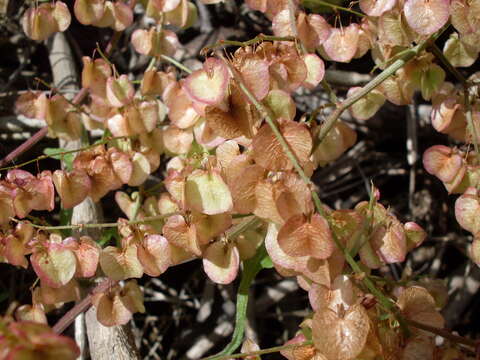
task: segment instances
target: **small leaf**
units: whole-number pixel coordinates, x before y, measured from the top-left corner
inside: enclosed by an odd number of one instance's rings
[[[63,161],[65,165],[66,170],[71,171],[73,168],[73,161],[75,157],[75,153],[61,154],[62,153],[69,151],[63,148],[44,148],[43,153],[48,156],[57,160]]]

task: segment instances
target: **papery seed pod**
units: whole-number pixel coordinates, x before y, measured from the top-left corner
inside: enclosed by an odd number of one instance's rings
[[[105,0],[75,0],[74,8],[74,12],[76,17],[78,21],[84,25],[89,25],[99,21],[103,17],[105,10]]]
[[[99,259],[101,248],[93,239],[88,236],[81,236],[77,242],[73,237],[73,245],[71,249],[74,253],[76,257],[77,261],[75,277],[88,278],[94,276],[98,267]],[[67,242],[68,238],[64,240]]]
[[[323,47],[328,56],[333,60],[339,62],[343,62],[347,63],[353,58],[357,50],[358,45],[359,33],[359,26],[353,23],[348,26],[343,28],[332,28],[330,35],[323,44]]]
[[[142,265],[145,273],[151,276],[158,276],[167,270],[172,263],[171,254],[171,248],[169,243],[165,237],[156,234],[152,234],[145,237],[141,243],[137,248],[137,252],[138,258]]]
[[[465,192],[465,193],[458,198],[455,203],[455,216],[461,227],[475,235],[480,234],[480,217],[478,216],[480,209],[480,197],[476,188],[470,187]]]
[[[287,220],[280,229],[278,236],[278,242],[283,251],[290,256],[311,256],[318,259],[327,259],[332,253],[334,249],[334,245],[328,223],[320,214],[313,214],[309,220],[303,215],[296,215]]]
[[[479,53],[478,47],[474,46],[466,41],[459,37],[457,33],[452,33],[449,38],[445,43],[443,50],[444,55],[450,62],[454,67],[467,67],[471,66],[475,62],[478,57]]]
[[[343,122],[337,121],[336,125],[328,133],[325,138],[313,153],[313,161],[320,166],[325,166],[326,164],[335,160],[339,157],[350,147],[356,143],[357,136],[356,132]]]
[[[91,23],[91,25],[99,27],[109,27],[117,31],[123,31],[132,24],[133,20],[133,13],[131,8],[126,4],[122,2],[114,2],[107,0],[104,4],[104,11],[101,18]]]
[[[113,280],[117,280],[118,281],[130,278],[140,278],[143,274],[143,267],[138,258],[136,245],[130,245],[123,249],[112,246],[108,246],[101,251],[99,261],[101,268],[106,275]]]
[[[204,270],[210,279],[216,283],[221,284],[229,284],[237,277],[240,261],[240,259],[237,247],[232,243],[226,244],[221,241],[216,241],[208,246],[203,255],[203,264]]]
[[[329,360],[348,360],[356,358],[360,353],[365,345],[370,328],[370,322],[366,309],[361,305],[354,305],[341,314],[339,314],[329,309],[316,311],[312,321],[312,330],[313,340],[315,348]]]
[[[325,66],[323,60],[315,54],[308,54],[301,56],[306,66],[307,70],[307,77],[301,85],[308,89],[314,89],[323,79],[325,72]]]
[[[399,296],[397,302],[398,307],[400,308],[403,316],[407,319],[412,320],[427,325],[439,328],[443,328],[444,324],[444,320],[441,314],[436,309],[435,299],[431,296],[425,288],[418,286],[412,286],[405,289]]]
[[[360,0],[359,3],[360,8],[363,12],[369,16],[373,16],[377,17],[382,15],[384,13],[391,10],[396,4],[396,0],[383,0],[379,1],[371,0]]]
[[[53,174],[52,178],[56,189],[60,197],[63,209],[70,209],[82,202],[88,195],[91,189],[91,180],[87,173],[81,170],[75,170],[68,172],[61,170],[56,170]]]
[[[252,145],[253,149],[253,156],[257,164],[268,170],[276,171],[283,170],[289,170],[293,168],[293,165],[283,150],[272,130],[268,124],[264,124],[259,130],[253,139]],[[309,156],[313,145],[311,136],[309,131],[305,125],[297,122],[279,119],[279,129],[289,146],[296,156],[301,165],[307,162]]]
[[[454,0],[450,2],[451,22],[454,27],[459,33],[464,34],[471,34],[477,32],[480,21],[480,8],[476,1]]]
[[[428,35],[432,34],[438,30],[448,21],[450,14],[450,2],[447,0],[406,0],[404,7],[405,16],[409,25],[413,30],[422,35]]]
[[[354,104],[349,108],[349,110],[353,117],[358,120],[366,120],[374,116],[377,111],[382,107],[385,102],[385,98],[381,92],[375,89],[374,89],[360,99]],[[347,97],[351,96],[362,88],[359,87],[353,87],[348,90]]]
[[[196,71],[189,75],[183,84],[183,88],[192,101],[203,103],[209,105],[217,105],[223,100],[226,95],[227,87],[230,77],[227,66],[222,62],[224,61],[214,58],[208,58],[205,62],[202,69]]]
[[[119,108],[124,106],[128,104],[133,100],[134,94],[134,89],[127,75],[122,75],[117,78],[112,77],[108,78],[106,88],[106,95],[109,102],[111,106]]]
[[[197,8],[194,3],[186,0],[181,0],[180,5],[173,10],[168,12],[164,14],[165,21],[169,24],[184,29],[190,28],[192,26],[197,22],[198,16],[198,12]]]
[[[187,252],[194,255],[199,256],[202,254],[202,250],[200,246],[199,240],[197,236],[196,229],[195,225],[186,222],[184,217],[181,215],[173,215],[168,218],[163,228],[163,234],[170,244],[182,249]]]
[[[462,156],[450,148],[442,145],[435,145],[426,150],[423,156],[423,164],[427,172],[438,177],[442,182],[449,183],[454,180],[455,176],[459,173],[460,169],[464,166]]]
[[[27,36],[34,40],[40,41],[44,40],[56,32],[62,32],[66,30],[70,24],[71,20],[71,16],[67,6],[64,2],[58,1],[52,4],[46,3],[41,4],[38,6],[29,8],[22,18],[22,27]]]
[[[151,0],[151,1],[156,8],[161,12],[168,12],[173,10],[179,6],[181,1],[182,0]]]
[[[213,215],[231,211],[233,207],[233,202],[230,191],[220,174],[215,170],[211,170],[207,171],[198,169],[187,177],[185,185],[185,194],[186,206],[190,209],[209,215]]]
[[[137,52],[145,55],[158,57],[162,55],[172,56],[178,48],[180,44],[176,35],[174,32],[167,30],[158,31],[154,26],[148,30],[138,29],[133,32],[131,40],[132,44]]]
[[[72,251],[61,244],[49,241],[44,248],[34,252],[31,257],[30,260],[34,270],[38,277],[49,286],[54,288],[58,288],[68,283],[74,276],[76,269],[76,259],[74,254]]]

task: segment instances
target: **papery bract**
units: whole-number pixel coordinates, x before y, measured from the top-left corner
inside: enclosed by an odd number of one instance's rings
[[[359,3],[360,9],[366,14],[370,16],[380,16],[384,13],[390,10],[395,6],[396,0],[360,0]]]
[[[323,47],[328,56],[333,60],[339,62],[349,62],[354,56],[357,50],[359,35],[359,28],[357,24],[351,24],[347,27],[343,28],[332,28],[330,35],[323,44]]]
[[[54,4],[48,3],[43,3],[38,6],[32,7],[27,10],[22,18],[22,27],[27,36],[34,40],[40,41],[44,40],[56,32],[63,32],[69,27],[71,20],[71,16],[66,4],[60,1],[56,1]]]
[[[60,243],[54,242],[49,242],[45,248],[34,252],[31,257],[31,261],[33,268],[40,279],[53,288],[57,288],[69,282],[74,276],[76,269],[76,259],[74,253]]]
[[[264,124],[260,129],[254,138],[252,143],[253,151],[253,155],[256,163],[268,170],[276,171],[281,170],[289,170],[293,168],[293,165],[285,153],[279,141],[268,124]],[[286,141],[302,166],[307,161],[312,148],[312,139],[310,133],[305,125],[296,122],[279,119],[279,129]]]
[[[89,25],[96,22],[100,20],[104,14],[105,8],[105,0],[76,0],[74,6],[74,12],[76,17],[78,21],[84,25]]]
[[[429,35],[440,29],[448,20],[450,15],[450,2],[447,0],[406,0],[404,7],[405,16],[409,25],[413,30],[422,35]]]
[[[225,97],[229,78],[228,68],[221,60],[214,58],[208,58],[205,62],[202,69],[196,71],[189,75],[184,83],[183,87],[190,98],[195,101],[209,105],[215,105],[220,103]]]
[[[94,276],[98,267],[99,259],[101,248],[91,237],[87,236],[83,236],[79,239],[78,244],[73,250],[73,251],[77,259],[76,271],[75,276],[80,277],[88,278]]]
[[[312,330],[314,346],[320,352],[329,360],[346,360],[355,359],[362,350],[366,342],[368,333],[370,328],[370,321],[367,313],[365,309],[362,305],[354,305],[340,315],[330,309],[322,310],[317,311],[314,315],[312,323]]]
[[[302,85],[308,89],[314,89],[323,79],[325,72],[325,66],[323,60],[315,54],[307,54],[302,56],[302,58],[306,66],[307,70],[307,76]]]
[[[100,254],[99,263],[104,273],[110,278],[118,281],[130,278],[140,278],[143,274],[143,267],[138,258],[137,253],[137,246],[133,245],[131,245],[121,249],[113,246],[109,246],[103,249]]]
[[[233,207],[233,202],[230,191],[219,173],[214,170],[207,171],[201,170],[197,170],[187,177],[185,185],[185,197],[187,207],[196,211],[209,215],[213,215],[231,211]]]
[[[101,27],[109,27],[117,31],[123,31],[132,24],[133,20],[133,13],[131,8],[126,4],[122,2],[114,2],[107,0],[104,4],[104,11],[101,18],[90,25]]]
[[[470,187],[456,200],[455,205],[455,216],[460,225],[466,230],[470,232],[475,235],[480,234],[480,197],[477,189]]]
[[[434,327],[443,328],[444,324],[444,320],[441,314],[436,309],[435,299],[431,296],[425,288],[417,286],[412,286],[405,289],[398,298],[397,303],[402,312],[402,314],[406,319],[413,320],[420,323]]]
[[[109,102],[111,106],[116,107],[122,107],[130,103],[133,99],[134,93],[134,89],[130,81],[126,75],[122,75],[117,78],[111,77],[107,79],[106,91],[106,95]]]
[[[63,209],[70,209],[82,202],[87,196],[91,189],[91,180],[87,173],[81,170],[75,170],[68,172],[61,170],[56,170],[52,176],[53,182],[60,197]]]
[[[184,217],[180,215],[173,215],[168,218],[163,228],[163,234],[168,241],[170,243],[192,254],[199,256],[202,254],[201,245],[197,236],[195,226],[186,222]]]
[[[320,259],[326,259],[331,255],[334,249],[334,245],[328,223],[320,214],[313,214],[309,220],[303,215],[296,215],[290,218],[281,228],[278,235],[278,242],[283,251],[290,256],[311,256]]]
[[[375,89],[370,92],[353,104],[349,109],[353,117],[359,120],[366,120],[374,116],[377,111],[382,107],[385,102],[385,98],[382,93]],[[347,96],[348,97],[352,96],[353,94],[361,89],[360,87],[354,87],[349,89]]]
[[[463,164],[463,160],[460,154],[455,153],[451,148],[441,145],[435,145],[425,151],[423,157],[423,164],[427,172],[438,177],[442,181],[447,183],[452,181],[458,173]]]
[[[167,270],[168,267],[172,264],[171,255],[171,251],[168,240],[160,235],[152,234],[145,237],[137,247],[137,252],[138,258],[142,265],[145,273],[151,276],[158,276]]]
[[[218,241],[209,245],[203,255],[203,266],[206,273],[210,279],[216,283],[223,284],[229,284],[235,279],[238,272],[240,260],[238,251],[234,244],[226,244]]]
[[[138,29],[133,32],[131,40],[132,44],[137,52],[145,55],[158,57],[162,55],[173,56],[180,44],[176,35],[173,31],[165,30],[157,31],[155,27],[153,27],[148,30]]]

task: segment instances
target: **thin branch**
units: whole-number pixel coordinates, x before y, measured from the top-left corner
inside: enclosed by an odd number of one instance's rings
[[[460,83],[464,86],[466,85],[467,81],[467,80],[459,71],[459,70],[454,67],[451,63],[445,56],[435,43],[430,44],[430,48],[435,56],[435,57],[439,59],[446,68]]]
[[[92,299],[94,294],[100,293],[104,292],[117,283],[117,282],[112,280],[108,278],[106,278],[101,282],[91,291],[92,292],[79,302],[71,309],[60,318],[56,324],[52,328],[55,333],[60,334],[71,325],[77,316],[89,309],[92,304]]]
[[[154,221],[162,220],[170,216],[176,215],[179,213],[175,212],[171,213],[149,217],[137,220],[133,220],[125,222],[107,223],[98,223],[78,224],[72,225],[50,226],[46,226],[34,224],[29,222],[28,224],[35,228],[47,231],[51,231],[71,229],[98,228],[106,228],[117,227],[123,225],[133,225],[151,222]],[[23,221],[13,218],[9,218],[13,221],[19,223],[23,223]]]
[[[360,17],[366,17],[368,16],[364,14],[351,9],[336,5],[332,3],[326,1],[320,0],[303,0],[302,3],[303,6],[308,7],[305,3],[309,2],[314,4],[321,5],[332,8],[333,9],[342,11],[350,13],[356,15]]]
[[[182,64],[173,58],[169,56],[163,54],[159,57],[166,61],[171,63],[175,66],[187,73],[190,74],[192,73],[192,70]]]
[[[407,51],[367,84],[358,91],[338,105],[337,107],[325,121],[321,127],[320,132],[312,151],[314,152],[332,129],[343,112],[370,92],[382,83],[393,74],[421,52],[441,34],[437,33],[417,45],[411,49]]]
[[[279,352],[283,350],[287,350],[299,348],[301,347],[313,345],[313,341],[307,341],[297,344],[292,344],[274,347],[261,350],[252,352],[240,353],[228,355],[216,356],[212,356],[200,359],[201,360],[213,360],[211,359],[220,360],[225,360],[237,358],[251,357],[261,355]]]
[[[479,342],[475,340],[456,335],[453,334],[447,330],[434,327],[411,320],[406,320],[408,325],[438,335],[455,343],[461,344],[475,348],[477,347]]]

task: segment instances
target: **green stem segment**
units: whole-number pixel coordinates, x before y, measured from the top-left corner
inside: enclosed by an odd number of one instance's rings
[[[179,213],[171,213],[167,214],[149,217],[137,220],[133,220],[126,222],[122,223],[118,222],[114,223],[103,223],[81,224],[72,225],[56,226],[45,226],[29,223],[32,227],[48,231],[52,231],[70,229],[96,228],[106,228],[117,227],[121,225],[133,225],[155,221],[162,220],[168,217],[178,214]],[[10,219],[18,223],[22,223],[22,221],[12,218]]]
[[[180,69],[189,74],[193,73],[192,72],[192,70],[182,64],[173,58],[169,56],[165,55],[161,54],[163,55],[160,55],[160,58],[168,62],[169,62]]]
[[[364,14],[351,9],[336,5],[327,1],[319,0],[302,0],[302,5],[306,7],[312,7],[312,4],[316,5],[320,5],[332,8],[332,9],[347,12],[356,15],[360,17],[366,17],[366,15]]]
[[[226,359],[231,358],[231,354],[240,346],[243,340],[246,320],[249,294],[249,289],[253,280],[262,268],[262,259],[266,257],[267,253],[264,245],[262,244],[253,258],[244,261],[244,268],[241,280],[237,294],[235,327],[232,339],[228,345],[218,354],[207,358],[211,360]]]
[[[257,356],[274,353],[279,352],[283,350],[287,350],[294,349],[306,346],[314,345],[312,341],[307,341],[297,344],[293,344],[278,346],[257,351],[244,353],[240,353],[228,355],[221,355],[213,357],[208,357],[199,360],[213,360],[211,359],[220,360],[226,360],[240,358],[250,357]]]
[[[287,41],[292,42],[296,41],[296,38],[292,36],[281,37],[277,36],[265,35],[261,34],[251,39],[246,41],[222,40],[214,44],[205,47],[201,50],[201,54],[206,54],[211,51],[223,46],[235,46],[244,47],[256,44],[265,41]]]
[[[314,152],[332,129],[343,112],[370,92],[382,83],[393,74],[421,52],[440,35],[439,34],[435,34],[404,53],[401,57],[396,60],[367,84],[359,90],[339,104],[335,110],[331,114],[322,125],[320,132],[313,149],[312,152]]]

